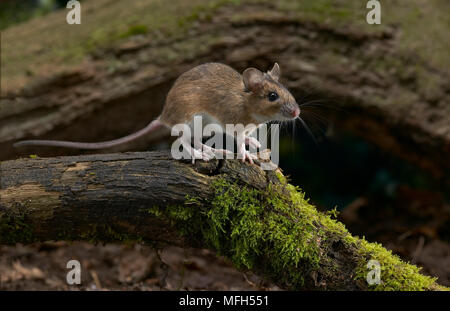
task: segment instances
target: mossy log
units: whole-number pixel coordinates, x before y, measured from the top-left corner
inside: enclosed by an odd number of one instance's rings
[[[351,236],[342,224],[315,209],[304,197],[302,192],[288,183],[280,171],[262,171],[259,166],[231,160],[192,163],[173,160],[167,152],[132,153],[74,156],[66,157],[22,159],[1,163],[0,214],[0,244],[7,244],[54,240],[85,240],[93,242],[115,242],[136,241],[159,247],[166,245],[209,248],[229,258],[239,269],[252,271],[268,278],[285,289],[356,290],[385,289],[398,290],[437,290],[445,288],[437,284],[435,279],[421,274],[417,267],[404,262],[379,245]],[[379,284],[369,285],[366,280],[368,269],[366,265],[372,258],[380,263],[381,275]]]

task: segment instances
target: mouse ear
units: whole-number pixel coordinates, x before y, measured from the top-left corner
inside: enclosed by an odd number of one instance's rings
[[[246,88],[247,89],[253,92],[256,91],[262,87],[264,79],[264,77],[263,73],[259,70],[255,68],[247,68],[243,73],[243,81]]]
[[[280,77],[281,73],[281,70],[278,64],[279,63],[275,63],[273,67],[268,73],[274,80],[278,81]]]

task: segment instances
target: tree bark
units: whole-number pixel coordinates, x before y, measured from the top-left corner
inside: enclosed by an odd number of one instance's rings
[[[245,164],[235,160],[214,160],[208,163],[199,161],[194,165],[188,162],[172,160],[167,152],[145,152],[46,158],[24,159],[0,163],[0,244],[7,244],[54,240],[84,240],[100,242],[140,241],[159,247],[166,245],[210,248],[228,257],[241,269],[250,269],[271,279],[285,289],[319,289],[362,290],[371,289],[362,273],[368,260],[374,257],[382,261],[382,289],[423,289],[428,290],[444,289],[431,279],[420,274],[416,267],[404,263],[383,249],[371,244],[353,237],[338,223],[318,212],[301,198],[299,204],[291,198],[300,194],[286,183],[280,171],[263,171],[256,165]],[[228,210],[227,218],[214,218]],[[214,185],[219,181],[225,186],[220,190]],[[222,195],[232,189],[234,194],[228,197]],[[251,230],[240,224],[248,221]],[[256,211],[253,215],[243,208]],[[391,269],[395,269],[395,273],[387,273]],[[238,249],[247,246],[244,252]],[[262,234],[254,235],[259,230]]]

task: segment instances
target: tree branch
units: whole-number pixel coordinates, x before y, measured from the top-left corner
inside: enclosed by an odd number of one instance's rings
[[[271,279],[281,287],[289,289],[334,289],[345,290],[390,289],[403,290],[414,289],[435,290],[444,288],[436,284],[434,279],[421,275],[418,268],[405,263],[380,246],[351,236],[342,224],[319,212],[303,198],[303,194],[287,183],[280,171],[263,171],[256,165],[244,164],[235,160],[214,160],[208,163],[198,161],[194,166],[188,162],[172,160],[167,152],[134,153],[91,155],[50,158],[23,159],[1,163],[0,200],[0,244],[27,243],[50,240],[82,240],[105,242],[139,241],[159,247],[167,244],[188,247],[207,247],[231,259],[238,268],[251,270]],[[366,278],[368,271],[366,264],[372,258],[381,264],[381,282],[377,285],[368,285]]]

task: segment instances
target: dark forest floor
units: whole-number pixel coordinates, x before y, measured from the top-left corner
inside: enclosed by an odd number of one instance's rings
[[[62,242],[36,244],[25,246],[19,245],[15,247],[0,247],[0,290],[279,290],[279,288],[254,275],[245,274],[234,269],[229,262],[222,258],[218,258],[208,250],[194,249],[186,250],[174,247],[169,247],[160,252],[161,261],[155,251],[146,246],[138,245],[123,245],[109,244],[105,246],[79,242],[70,244]],[[67,285],[66,280],[66,275],[69,270],[66,266],[67,262],[73,259],[79,260],[81,264],[81,285]]]

